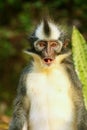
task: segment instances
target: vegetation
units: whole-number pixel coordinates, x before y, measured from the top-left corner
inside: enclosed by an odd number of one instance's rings
[[[87,43],[83,37],[78,30],[74,27],[73,29],[72,38],[72,44],[73,58],[76,70],[81,82],[82,82],[83,87],[83,91],[84,99],[86,107],[87,109]]]

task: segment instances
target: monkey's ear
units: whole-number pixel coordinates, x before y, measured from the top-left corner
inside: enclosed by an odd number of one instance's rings
[[[64,48],[67,48],[68,44],[69,46],[70,39],[65,39],[63,45]]]
[[[27,38],[29,42],[30,43],[32,44],[37,40],[39,39],[33,34]]]
[[[34,32],[33,34],[27,37],[27,39],[29,42],[29,49],[26,51],[32,51],[32,50],[34,47],[34,42],[38,40],[39,39],[35,36]]]

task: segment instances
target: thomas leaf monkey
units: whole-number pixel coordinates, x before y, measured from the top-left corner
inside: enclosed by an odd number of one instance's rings
[[[9,130],[87,130],[87,113],[85,109],[82,92],[82,86],[78,78],[74,69],[71,53],[68,47],[67,38],[65,34],[62,29],[53,22],[51,20],[47,20],[45,19],[39,24],[29,39],[29,43],[31,47],[31,49],[27,50],[26,53],[30,55],[32,58],[29,64],[24,70],[22,74],[20,79],[19,84],[17,91],[17,95],[14,104],[14,110],[12,119],[10,125]]]

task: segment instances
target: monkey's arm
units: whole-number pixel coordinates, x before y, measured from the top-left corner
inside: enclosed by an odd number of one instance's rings
[[[10,124],[9,130],[23,130],[24,125],[27,123],[27,115],[29,114],[27,114],[29,110],[29,100],[27,99],[26,92],[26,82],[27,74],[29,73],[27,68],[26,71],[25,69],[20,79],[18,88],[17,92],[17,96],[14,102],[14,110],[12,120]],[[28,127],[27,125],[26,127]]]
[[[70,57],[69,59],[65,59],[64,63],[66,67],[66,70],[69,76],[70,82],[71,80],[72,88],[72,92],[73,90],[72,95],[73,99],[72,99],[74,103],[76,111],[77,119],[76,118],[77,122],[76,121],[78,130],[87,130],[87,110],[85,108],[83,96],[82,91],[82,85],[75,71],[75,69],[72,61]]]

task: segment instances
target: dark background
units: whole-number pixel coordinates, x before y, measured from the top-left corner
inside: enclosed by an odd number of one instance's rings
[[[34,27],[40,20],[44,15],[48,14],[56,21],[63,24],[67,24],[69,26],[73,26],[73,25],[77,26],[77,27],[87,40],[87,0],[38,0],[11,0],[0,0],[0,114],[2,114],[11,115],[12,105],[13,100],[16,94],[16,89],[18,85],[20,74],[23,68],[27,65],[30,57],[23,54],[22,50],[28,47],[29,43],[27,39],[27,38],[31,33]]]

